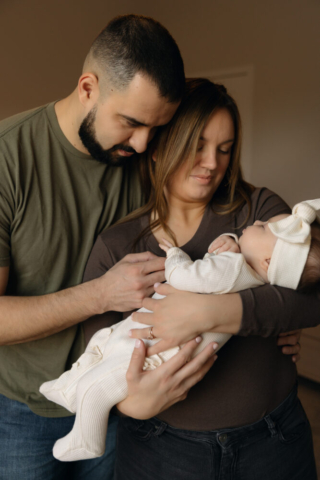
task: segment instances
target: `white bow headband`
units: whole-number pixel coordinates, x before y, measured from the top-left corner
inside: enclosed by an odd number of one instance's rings
[[[316,220],[320,223],[320,198],[313,200],[305,201],[295,205],[290,216],[277,222],[269,223],[268,225],[272,233],[278,238],[271,258],[268,270],[268,279],[271,284],[275,284],[294,289],[297,288],[309,253],[311,242],[311,229],[310,225]]]

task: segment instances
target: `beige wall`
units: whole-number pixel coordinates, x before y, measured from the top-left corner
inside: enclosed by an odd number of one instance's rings
[[[207,71],[253,64],[255,73],[254,92],[253,163],[251,181],[258,186],[265,185],[282,195],[291,205],[302,199],[320,197],[320,61],[320,4],[318,0],[187,0],[120,0],[44,0],[0,1],[1,74],[0,78],[1,118],[67,95],[75,86],[87,48],[98,31],[116,14],[135,13],[150,15],[162,22],[174,36],[181,49],[187,72]]]

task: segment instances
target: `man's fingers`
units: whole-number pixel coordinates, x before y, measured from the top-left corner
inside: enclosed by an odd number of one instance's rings
[[[143,252],[139,253],[134,253],[126,255],[123,259],[122,259],[117,263],[126,263],[124,262],[132,263],[145,262],[157,259],[159,258],[154,254],[150,252]]]
[[[153,273],[148,274],[145,278],[145,280],[147,283],[147,287],[151,287],[150,286],[154,287],[154,284],[163,282],[164,280],[165,282],[165,277],[164,270],[160,271],[157,271]]]
[[[146,351],[145,346],[142,340],[136,340],[135,345],[127,372],[127,379],[128,381],[134,379],[137,375],[141,374],[145,359],[145,355]]]
[[[157,272],[165,269],[164,268],[166,258],[164,257],[155,257],[155,259],[151,259],[143,264],[142,272],[141,273],[146,275],[152,272]]]

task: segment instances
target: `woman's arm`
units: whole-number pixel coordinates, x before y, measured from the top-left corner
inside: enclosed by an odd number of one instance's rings
[[[147,299],[143,301],[145,307],[154,313],[133,313],[134,320],[144,324],[153,325],[153,334],[162,340],[150,349],[147,354],[151,355],[167,349],[178,344],[182,344],[206,331],[222,333],[238,334],[244,320],[242,300],[239,293],[235,293],[223,295],[201,295],[177,290],[167,284],[160,284],[155,289],[158,293],[167,297],[161,300]],[[290,321],[291,312],[285,311],[287,318],[283,320],[283,329],[277,328],[275,335],[305,326],[306,322],[303,312],[303,306],[299,306],[299,301],[297,301],[298,312],[292,309],[292,314],[298,320],[294,323]],[[132,336],[136,338],[146,338],[150,329],[132,330]],[[269,315],[278,310],[278,304],[269,304]],[[319,313],[314,313],[308,321],[316,320],[320,323]],[[255,325],[256,313],[246,312],[252,316],[253,325]],[[264,310],[263,305],[257,305],[260,312]],[[259,287],[251,290],[255,292],[266,287]],[[319,312],[320,300],[318,300],[318,306],[316,312]],[[249,333],[253,335],[260,333]]]

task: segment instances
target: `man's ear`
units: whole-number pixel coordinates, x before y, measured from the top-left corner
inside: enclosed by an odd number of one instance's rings
[[[98,78],[92,73],[84,73],[80,78],[78,82],[78,94],[80,102],[83,106],[90,109],[96,104],[100,94],[99,83]]]
[[[272,259],[268,258],[260,261],[260,265],[263,270],[263,271],[267,272],[269,267],[270,261]]]

